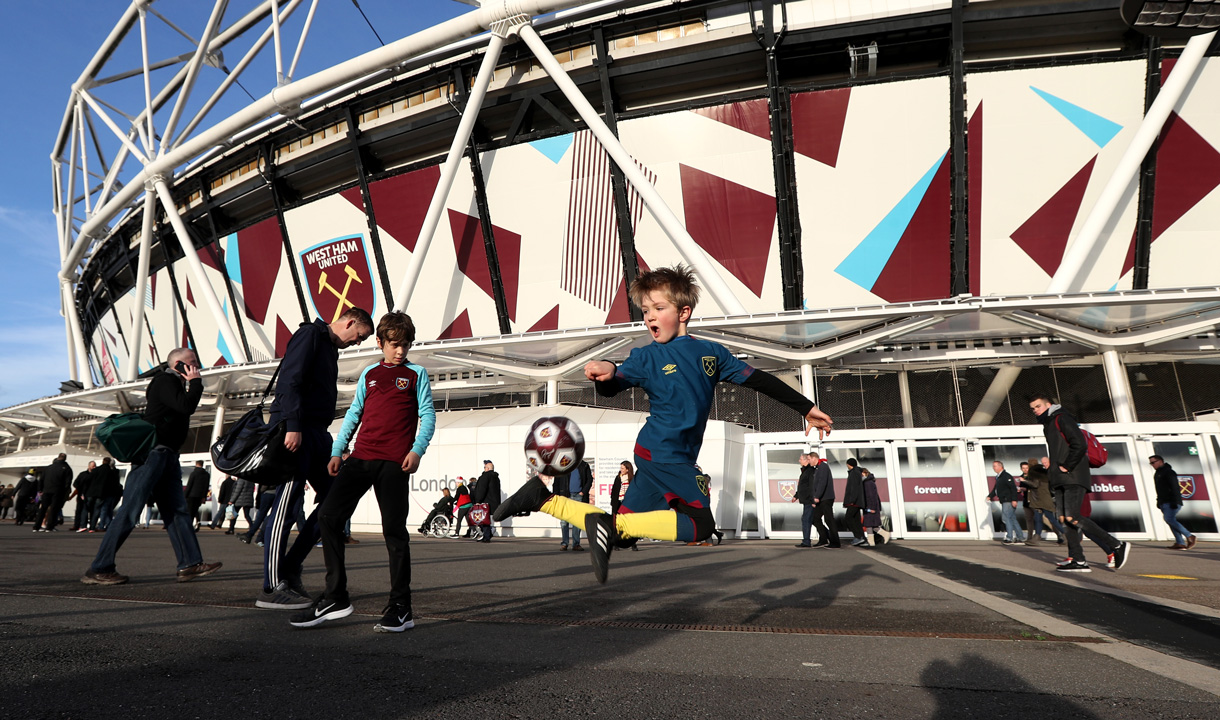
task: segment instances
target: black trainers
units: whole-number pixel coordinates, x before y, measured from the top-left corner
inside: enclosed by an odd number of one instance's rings
[[[1066,572],[1087,573],[1092,571],[1087,562],[1073,561],[1067,564],[1058,566],[1056,569],[1057,572]]]
[[[81,579],[81,582],[85,584],[110,585],[124,584],[128,582],[129,577],[118,573],[116,571],[104,572],[98,572],[90,568]]]
[[[313,601],[305,592],[298,592],[292,588],[285,582],[280,582],[273,590],[262,590],[255,604],[257,608],[287,610],[300,610],[312,607]]]
[[[201,563],[177,571],[176,582],[186,582],[196,578],[212,574],[222,567],[222,563]]]
[[[288,572],[282,572],[283,579],[281,584],[285,586],[290,590],[300,596],[307,598],[311,597],[304,585],[299,574],[295,574]]]
[[[587,514],[585,520],[585,529],[589,539],[590,553],[596,580],[604,585],[608,576],[608,561],[618,539],[618,534],[613,516],[602,512]]]
[[[1115,570],[1121,569],[1126,563],[1130,554],[1131,544],[1128,542],[1121,542],[1119,546],[1111,555],[1113,562],[1113,566]]]
[[[538,510],[553,495],[540,478],[536,476],[528,481],[514,494],[498,506],[493,515],[494,521],[500,522],[512,516],[527,514]]]
[[[295,627],[312,627],[327,621],[346,617],[353,612],[353,608],[349,602],[339,603],[327,600],[324,595],[318,598],[311,607],[296,615],[290,620],[290,624]]]
[[[380,622],[374,626],[374,631],[384,633],[396,633],[405,631],[414,627],[413,614],[410,609],[398,604],[391,604],[386,609]]]

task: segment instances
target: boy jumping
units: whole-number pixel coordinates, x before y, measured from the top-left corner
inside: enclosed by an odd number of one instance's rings
[[[700,294],[692,272],[682,265],[641,274],[630,287],[630,298],[643,312],[645,325],[655,342],[633,350],[620,367],[609,361],[592,361],[583,370],[601,396],[612,396],[631,387],[643,387],[650,398],[651,414],[638,436],[634,454],[637,473],[614,516],[588,504],[552,494],[540,478],[535,476],[495,511],[496,521],[524,512],[539,511],[584,528],[588,536],[595,575],[599,583],[606,582],[609,556],[615,546],[626,547],[639,538],[703,542],[716,531],[706,477],[695,467],[717,382],[725,381],[751,388],[781,402],[805,417],[807,433],[816,426],[820,437],[829,432],[833,421],[809,400],[772,375],[743,363],[722,345],[688,336],[687,327]]]
[[[383,351],[383,361],[363,370],[356,393],[332,449],[327,471],[336,478],[318,512],[326,569],[326,591],[309,607],[291,619],[293,627],[311,627],[352,614],[344,562],[345,549],[344,526],[352,516],[361,498],[372,486],[381,512],[383,533],[388,551],[391,588],[389,603],[380,622],[373,627],[376,632],[400,632],[414,627],[410,589],[411,571],[407,525],[409,477],[417,469],[435,430],[435,413],[426,369],[406,361],[406,355],[415,338],[415,328],[409,315],[394,311],[382,317],[376,331],[377,346]],[[349,459],[341,463],[341,458],[358,426],[361,430]]]

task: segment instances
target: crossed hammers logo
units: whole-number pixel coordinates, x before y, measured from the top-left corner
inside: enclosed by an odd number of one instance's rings
[[[345,310],[345,305],[348,309],[354,307],[354,303],[348,300],[347,296],[353,280],[358,283],[363,283],[358,274],[350,265],[345,265],[344,270],[347,276],[346,281],[341,292],[337,290],[327,282],[327,274],[325,270],[320,272],[318,293],[327,290],[335,296],[338,300],[332,322],[336,322]]]

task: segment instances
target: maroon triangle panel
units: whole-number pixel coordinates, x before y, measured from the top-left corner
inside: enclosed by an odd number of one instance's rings
[[[185,280],[186,288],[186,296],[188,303],[195,307],[195,302],[191,285],[190,280]]]
[[[791,121],[795,152],[832,167],[836,167],[841,144],[850,97],[850,87],[795,94],[791,96]]]
[[[277,357],[283,357],[286,351],[289,342],[293,334],[292,330],[286,325],[282,319],[277,315],[275,319],[276,328],[275,331],[275,351]]]
[[[222,355],[212,364],[212,367],[216,367],[230,364]]]
[[[680,170],[686,227],[693,239],[715,259],[748,287],[756,296],[761,297],[776,217],[775,197],[682,164]]]
[[[983,142],[983,105],[981,101],[968,122],[967,135],[969,237],[968,243],[969,261],[969,292],[976,296],[981,294],[982,255],[981,248],[982,230]]]
[[[764,99],[754,100],[696,109],[695,113],[759,137],[765,140],[770,140],[770,122],[768,101]]]
[[[631,321],[628,297],[625,278],[620,281],[604,324],[609,325],[623,323],[627,323]],[[636,255],[637,265],[641,274],[651,270],[637,251]]]
[[[480,219],[451,209],[448,212],[459,270],[494,300],[494,295]],[[521,236],[501,227],[493,225],[495,244],[500,265],[501,279],[504,289],[509,319],[515,321],[521,248]]]
[[[472,329],[469,317],[468,310],[463,310],[461,314],[444,330],[440,334],[437,339],[453,339],[468,338],[472,336]]]
[[[152,273],[148,280],[152,304],[152,308],[155,310],[157,298],[157,283],[158,273]]]
[[[269,302],[276,282],[283,255],[283,242],[278,220],[272,217],[238,232],[238,247],[242,286],[242,294],[247,316],[260,324],[266,323]]]
[[[891,303],[943,298],[950,294],[950,261],[951,209],[949,176],[950,156],[947,152],[911,220],[870,291]]]
[[[358,209],[364,212],[364,206],[362,193],[359,187],[355,187],[340,191],[340,195]]]
[[[423,225],[432,196],[439,182],[440,170],[438,165],[380,180],[369,185],[369,190],[378,226],[393,237],[397,242],[409,251],[414,252],[420,231]],[[345,194],[352,203],[363,209],[362,201],[358,204]],[[360,199],[358,189],[355,198]]]
[[[1129,271],[1134,268],[1136,246],[1138,231],[1138,222],[1137,226],[1133,233],[1129,245],[1121,274],[1125,274]]]
[[[1050,276],[1054,276],[1062,260],[1072,227],[1079,213],[1083,197],[1087,188],[1097,157],[1096,155],[1018,228],[1010,237],[1020,247]]]
[[[558,329],[559,315],[559,305],[556,305],[529,328],[526,332],[535,332],[553,330]]]
[[[224,273],[222,269],[223,261],[220,256],[218,244],[212,243],[198,250],[198,255],[202,264],[212,268],[218,272]]]

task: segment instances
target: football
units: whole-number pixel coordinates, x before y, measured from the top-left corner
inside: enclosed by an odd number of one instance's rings
[[[557,416],[541,418],[534,422],[527,434],[525,445],[526,461],[531,470],[536,473],[551,476],[561,475],[569,472],[584,458],[585,444],[582,432],[576,422],[566,417]]]

